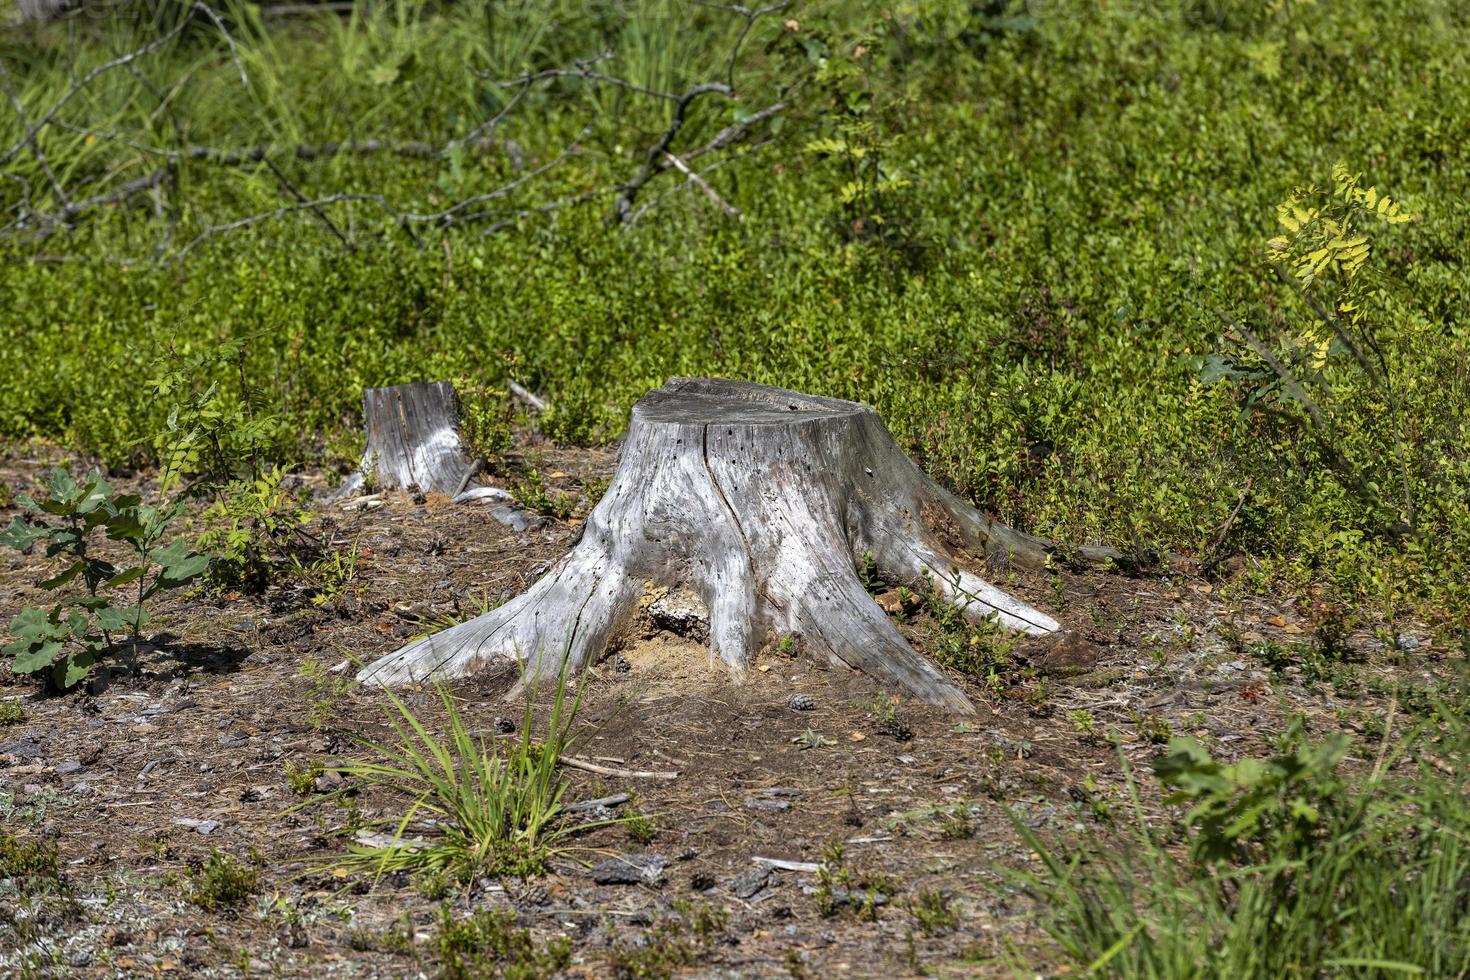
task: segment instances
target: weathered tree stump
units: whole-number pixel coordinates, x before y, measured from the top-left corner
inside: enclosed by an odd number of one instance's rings
[[[927,580],[977,620],[990,617],[1015,630],[1044,635],[1058,628],[1056,621],[959,567],[956,551],[984,552],[1016,543],[1032,554],[1040,541],[995,524],[926,477],[900,450],[875,412],[865,405],[758,385],[722,380],[675,379],[638,401],[610,488],[589,516],[578,544],[526,592],[494,611],[406,646],[363,669],[358,678],[387,684],[462,675],[501,658],[521,661],[530,680],[580,668],[597,658],[633,615],[646,586],[682,586],[701,596],[709,612],[710,650],[739,676],[758,649],[781,636],[796,636],[803,650],[896,684],[926,701],[971,713],[974,705],[943,673],[912,649],[863,586],[857,567],[870,558],[883,579],[922,588]]]
[[[470,460],[459,438],[460,407],[456,391],[449,382],[420,382],[363,391],[366,445],[357,469],[332,496],[338,499],[361,491],[370,476],[378,489],[415,489],[449,495],[457,504],[484,500],[492,516],[518,533],[545,523],[545,518],[527,513],[503,488],[469,485],[483,469],[485,460]],[[521,397],[539,400],[516,384]]]
[[[366,444],[359,470],[343,487],[344,494],[362,487],[366,475],[371,475],[379,487],[387,489],[417,488],[453,496],[460,492],[473,464],[465,455],[458,434],[460,412],[456,392],[449,382],[423,382],[363,390]]]

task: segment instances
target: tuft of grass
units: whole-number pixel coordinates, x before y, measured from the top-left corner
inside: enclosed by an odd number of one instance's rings
[[[0,702],[0,727],[23,723],[27,717],[19,701],[14,700]]]
[[[419,895],[429,901],[439,901],[447,897],[450,892],[450,885],[444,875],[433,871],[426,871],[414,876],[414,887]]]
[[[301,664],[300,676],[306,685],[304,700],[308,710],[309,721],[313,729],[320,731],[327,729],[333,724],[340,704],[354,684],[351,678],[331,673],[326,664],[315,658],[309,658]]]
[[[620,938],[614,942],[609,954],[609,974],[618,980],[664,980],[696,965],[712,951],[728,925],[728,915],[724,910],[708,905],[680,901],[674,904],[671,914],[629,942]]]
[[[1378,754],[1373,772],[1352,780],[1337,773],[1347,743],[1333,740],[1309,746],[1295,728],[1274,756],[1225,765],[1212,759],[1193,740],[1175,738],[1157,768],[1177,801],[1193,804],[1187,815],[1189,857],[1178,857],[1146,820],[1132,779],[1135,825],[1127,845],[1053,846],[1014,817],[1016,829],[1041,859],[1041,872],[1014,872],[1013,877],[1039,904],[1040,923],[1063,960],[1095,977],[1145,978],[1466,976],[1470,971],[1470,814],[1465,753],[1470,744],[1463,729],[1449,724],[1431,739],[1423,728]]]
[[[879,907],[887,902],[898,890],[896,882],[887,875],[874,872],[858,872],[845,864],[845,848],[841,841],[834,841],[825,848],[816,875],[816,888],[814,896],[818,910],[823,916],[833,916],[844,908],[850,909],[861,918],[877,921]]]
[[[908,905],[908,909],[917,921],[921,930],[926,936],[933,937],[943,935],[954,930],[958,926],[959,919],[949,895],[937,890],[924,890],[919,892]]]
[[[309,796],[314,792],[316,781],[324,772],[324,766],[318,762],[314,762],[307,765],[298,765],[293,762],[287,762],[284,769],[287,785],[294,794],[301,796]]]
[[[347,939],[349,948],[360,952],[375,951],[398,955],[407,955],[413,952],[414,945],[411,928],[405,923],[404,928],[377,929],[362,927],[354,927],[349,931]]]
[[[258,890],[263,862],[258,852],[252,849],[248,861],[242,861],[215,848],[199,870],[190,876],[187,899],[207,912],[227,908],[238,908],[246,905]]]
[[[651,843],[657,835],[658,830],[655,818],[642,809],[637,799],[631,801],[625,809],[622,818],[625,832],[634,843],[645,846]]]
[[[533,739],[535,698],[529,698],[518,738],[501,742],[473,734],[447,686],[436,689],[446,717],[444,736],[436,735],[407,704],[389,690],[388,718],[398,738],[393,744],[359,740],[372,758],[339,760],[337,769],[361,785],[380,787],[409,802],[399,817],[375,825],[391,832],[391,842],[380,846],[352,843],[342,864],[350,871],[380,875],[400,871],[441,874],[454,882],[469,882],[483,874],[538,874],[572,828],[561,825],[561,800],[568,786],[558,768],[558,758],[570,748],[581,695],[571,695],[565,673],[556,684],[545,741]],[[433,820],[436,835],[427,840],[405,840],[405,833],[418,820]]]
[[[535,980],[552,975],[570,965],[571,949],[569,940],[557,939],[542,943],[536,941],[528,930],[517,928],[514,912],[498,910],[477,911],[465,919],[455,919],[448,908],[441,906],[439,923],[432,941],[444,977],[453,980],[465,978],[496,977],[505,980]]]
[[[55,847],[46,841],[30,837],[20,838],[11,833],[0,831],[0,878],[17,880],[24,884],[41,879],[60,879],[59,858]]]

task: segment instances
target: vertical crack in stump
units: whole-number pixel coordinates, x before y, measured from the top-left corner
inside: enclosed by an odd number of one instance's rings
[[[863,587],[856,570],[865,544],[872,548],[882,574],[920,587],[928,575],[974,619],[990,616],[1017,630],[1042,634],[1057,628],[1050,618],[962,569],[922,514],[935,509],[982,546],[995,525],[926,478],[896,445],[876,414],[865,405],[752,384],[708,379],[674,379],[636,404],[617,471],[573,549],[523,594],[488,614],[390,653],[361,671],[359,679],[389,683],[463,674],[498,658],[514,659],[532,680],[595,661],[627,620],[645,586],[690,588],[701,595],[710,614],[710,650],[738,676],[749,662],[756,637],[773,631],[803,635],[809,651],[887,681],[926,701],[963,713],[975,708],[954,682],[912,648]],[[1003,528],[994,536],[1009,541],[1026,537]]]
[[[708,447],[709,431],[709,425],[705,424],[702,429],[702,456],[705,468],[711,483],[718,494],[722,503],[729,514],[741,538],[752,574],[755,572],[754,558],[750,548],[749,540],[741,524],[739,516],[731,504],[728,497],[721,486],[710,464]]]

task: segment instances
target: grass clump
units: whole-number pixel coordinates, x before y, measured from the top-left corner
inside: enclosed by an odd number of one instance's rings
[[[373,951],[388,953],[394,955],[407,955],[413,952],[414,946],[411,928],[405,923],[403,928],[378,929],[362,927],[354,927],[348,932],[347,943],[351,949],[362,952]]]
[[[654,926],[629,940],[619,939],[615,941],[609,955],[609,973],[617,980],[664,980],[698,964],[712,952],[728,924],[728,915],[724,910],[708,905],[681,901],[674,904],[672,913]]]
[[[301,796],[309,796],[315,791],[317,779],[325,772],[324,766],[319,761],[304,765],[299,765],[293,762],[287,762],[284,769],[285,776],[288,787],[295,794]]]
[[[389,691],[388,719],[398,737],[395,743],[361,741],[372,757],[341,760],[336,767],[347,777],[366,787],[378,786],[409,802],[400,816],[376,824],[392,834],[392,842],[381,846],[351,844],[344,863],[349,870],[380,875],[397,871],[438,873],[453,882],[468,883],[483,874],[539,874],[570,828],[561,825],[561,801],[567,785],[558,768],[558,759],[570,746],[581,695],[571,695],[564,674],[556,683],[545,741],[533,739],[535,698],[529,700],[517,738],[500,741],[474,735],[447,687],[437,691],[445,716],[445,735],[435,734],[405,702]],[[403,839],[415,820],[433,819],[437,833],[429,841]]]
[[[53,844],[32,837],[20,838],[9,832],[0,831],[0,877],[19,881],[23,888],[40,879],[58,880],[60,875],[58,854]]]
[[[644,810],[635,798],[629,804],[622,817],[624,829],[631,841],[643,847],[649,844],[657,837],[658,828],[656,818]]]
[[[0,701],[0,727],[8,726],[23,723],[26,719],[26,715],[19,701],[15,700]]]
[[[845,847],[840,841],[834,841],[824,851],[816,875],[816,888],[814,895],[818,910],[824,916],[833,916],[843,909],[849,909],[861,918],[877,921],[879,907],[887,903],[897,891],[897,884],[887,875],[869,871],[861,872],[848,867],[845,862]]]
[[[559,938],[545,942],[537,942],[528,930],[517,927],[515,913],[504,910],[477,911],[466,919],[455,919],[448,908],[441,907],[440,920],[432,942],[446,980],[465,980],[469,978],[492,977],[504,980],[535,980],[552,975],[570,965],[571,948],[569,940]]]
[[[352,678],[334,674],[324,662],[312,657],[305,660],[300,667],[300,677],[305,684],[304,700],[308,713],[309,722],[314,730],[321,731],[331,727],[336,717],[339,706],[353,686]]]
[[[248,860],[243,861],[215,848],[203,865],[190,876],[187,897],[190,902],[207,911],[215,911],[226,908],[238,908],[246,905],[258,890],[263,862],[257,851],[251,850]]]
[[[1130,847],[1100,846],[1061,853],[1017,820],[1017,829],[1041,858],[1043,871],[1015,875],[1041,904],[1041,922],[1063,958],[1093,975],[1134,978],[1208,978],[1304,976],[1464,976],[1470,969],[1470,809],[1466,805],[1466,769],[1440,756],[1462,760],[1468,743],[1462,729],[1436,739],[1432,749],[1422,728],[1379,757],[1371,772],[1352,779],[1339,771],[1350,744],[1340,736],[1312,744],[1299,721],[1281,740],[1274,755],[1227,764],[1214,759],[1192,738],[1174,738],[1154,769],[1175,803],[1187,805],[1187,856],[1177,857],[1146,822],[1135,795],[1136,830]]]
[[[958,925],[959,917],[953,906],[950,896],[938,890],[924,890],[919,892],[909,904],[908,908],[918,923],[921,930],[926,936],[933,937],[943,935],[954,930]]]

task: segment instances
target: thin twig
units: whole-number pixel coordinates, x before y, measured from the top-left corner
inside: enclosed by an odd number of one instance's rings
[[[564,766],[610,777],[627,778],[640,778],[664,780],[672,780],[678,778],[680,773],[676,771],[654,771],[636,770],[604,766],[573,756],[559,756],[559,762]]]
[[[449,225],[461,219],[460,212],[477,204],[505,197],[527,182],[551,170],[566,160],[593,129],[593,123],[588,123],[569,144],[564,147],[554,158],[541,166],[494,190],[465,199],[439,212],[427,213],[410,213],[402,216],[401,222],[431,223]]]
[[[27,145],[35,133],[49,125],[61,110],[96,78],[117,68],[125,66],[156,51],[181,33],[188,24],[187,18],[181,18],[178,24],[160,37],[133,51],[97,66],[72,85],[34,124],[31,132],[0,155],[0,166],[7,164]],[[197,3],[191,7],[204,7]]]
[[[253,215],[223,224],[208,226],[171,256],[172,261],[182,260],[187,254],[204,241],[217,235],[251,226],[266,221],[275,220],[305,210],[316,210],[327,205],[346,202],[362,202],[376,204],[391,213],[395,213],[384,197],[378,194],[363,194],[342,192]]]
[[[350,250],[352,246],[348,238],[332,220],[322,207],[312,205],[308,198],[295,186],[269,157],[265,157],[263,161],[287,191],[301,203],[306,204],[310,209],[328,228],[338,239],[344,247]]]
[[[545,412],[548,408],[547,403],[542,399],[512,379],[507,382],[508,389],[513,396],[522,402],[529,408],[537,412]]]
[[[1254,477],[1248,477],[1241,490],[1238,499],[1230,514],[1222,526],[1211,550],[1211,560],[1205,564],[1207,569],[1213,568],[1218,562],[1219,553],[1230,530],[1243,507],[1253,485]]]
[[[726,79],[731,88],[735,88],[734,71],[740,51],[759,18],[784,10],[789,6],[792,0],[786,0],[761,8],[751,9],[739,4],[719,4],[696,0],[699,5],[736,14],[744,18],[745,22],[727,59],[726,68]]]
[[[722,82],[708,82],[693,85],[676,99],[671,121],[666,129],[647,150],[644,163],[636,175],[621,186],[616,201],[617,220],[626,221],[631,216],[633,204],[639,192],[659,173],[672,166],[662,159],[685,123],[689,106],[701,96],[716,94],[729,98],[735,94],[730,86]]]
[[[712,186],[675,155],[666,151],[664,157],[676,169],[685,175],[689,181],[703,191],[709,200],[728,216],[734,218],[741,218],[742,214],[739,209],[721,199]]]

